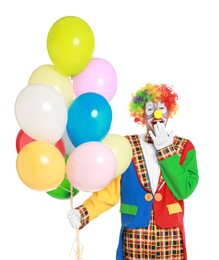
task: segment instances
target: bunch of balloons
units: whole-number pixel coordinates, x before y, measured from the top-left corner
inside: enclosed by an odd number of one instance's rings
[[[132,156],[132,149],[125,137],[109,133],[112,120],[112,110],[109,103],[115,94],[117,87],[117,75],[112,65],[106,60],[99,58],[93,58],[95,43],[94,35],[89,25],[79,17],[67,16],[56,21],[49,30],[47,40],[47,50],[53,65],[41,65],[30,76],[28,84],[19,94],[15,103],[15,116],[21,129],[17,135],[16,146],[18,154],[16,164],[18,175],[25,185],[37,191],[45,191],[53,197],[62,199],[70,197],[70,186],[74,187],[73,193],[76,194],[79,190],[93,192],[106,186],[111,180],[124,172],[130,164]]]

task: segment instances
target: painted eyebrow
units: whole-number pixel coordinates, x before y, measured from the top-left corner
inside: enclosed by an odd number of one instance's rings
[[[146,107],[151,106],[155,107],[154,106],[154,104],[150,102],[151,103],[147,103],[146,106]]]

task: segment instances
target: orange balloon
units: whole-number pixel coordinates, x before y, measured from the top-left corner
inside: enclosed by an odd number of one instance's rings
[[[28,144],[22,148],[17,157],[16,166],[18,174],[23,183],[30,188],[39,191],[48,191],[52,190],[56,188],[60,185],[63,180],[65,176],[65,160],[63,156],[59,150],[53,145],[47,142],[39,141],[35,141]]]

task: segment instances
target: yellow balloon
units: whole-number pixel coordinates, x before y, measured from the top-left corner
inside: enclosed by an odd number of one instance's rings
[[[55,89],[64,97],[67,107],[69,107],[73,99],[74,94],[73,93],[73,86],[71,81],[69,77],[61,73],[60,72],[54,65],[43,65],[39,67],[31,74],[31,75],[29,79],[28,85],[37,84],[44,84],[52,87]]]
[[[48,53],[54,65],[58,67],[63,73],[69,76],[74,76],[78,74],[84,70],[91,60],[93,55],[95,45],[95,41],[93,33],[89,25],[85,21],[80,18],[73,16],[66,16],[56,21],[52,26],[49,31],[47,38],[47,47]]]
[[[34,190],[41,191],[48,191],[52,190],[56,188],[60,185],[63,180],[65,176],[65,160],[60,151],[53,145],[47,142],[36,141],[28,144],[21,149],[17,157],[16,166],[18,174],[23,183],[30,188]]]
[[[106,145],[110,148],[111,148],[115,155],[117,164],[117,168],[116,173],[114,177],[115,178],[119,176],[124,173],[130,164],[132,159],[132,149],[131,145],[128,140],[124,137],[120,135],[116,134],[108,134],[102,141],[102,143]]]

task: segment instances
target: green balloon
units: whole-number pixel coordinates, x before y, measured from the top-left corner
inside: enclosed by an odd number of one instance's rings
[[[65,177],[61,184],[60,185],[60,186],[55,189],[48,192],[46,193],[53,197],[57,199],[69,199],[71,195],[70,187],[71,187],[70,183],[66,177]],[[76,189],[73,186],[72,190],[73,196],[74,196],[80,191]]]
[[[60,186],[55,189],[48,192],[46,193],[53,197],[57,199],[62,199],[60,200],[69,199],[71,195],[71,191],[70,189],[71,185],[66,176],[65,177],[60,185]],[[74,197],[77,193],[78,195],[79,190],[75,189],[77,188],[72,187],[72,193]],[[67,162],[69,156],[67,154],[65,157],[65,162]]]

